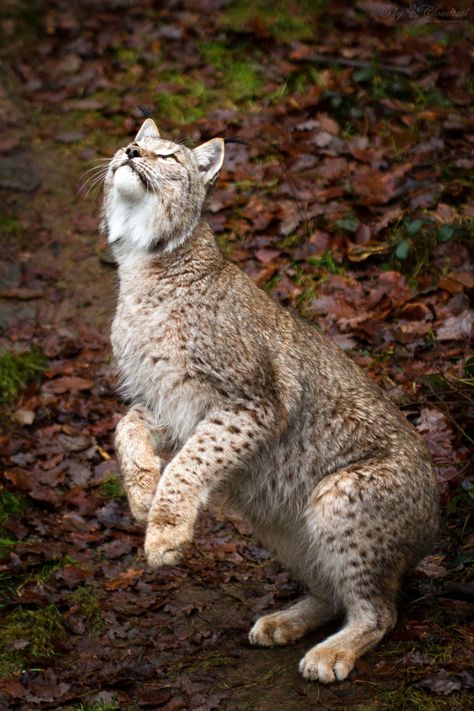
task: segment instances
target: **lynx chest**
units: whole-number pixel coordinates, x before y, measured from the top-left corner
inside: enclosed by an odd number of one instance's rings
[[[124,395],[135,404],[139,404],[147,409],[159,427],[165,427],[176,444],[184,443],[206,411],[211,400],[211,394],[208,387],[190,374],[187,325],[179,316],[179,308],[171,302],[156,304],[139,303],[135,300],[123,300],[119,303],[113,323],[111,337],[113,351]]]

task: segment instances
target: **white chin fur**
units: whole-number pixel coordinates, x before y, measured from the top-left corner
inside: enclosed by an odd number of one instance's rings
[[[156,228],[159,223],[159,212],[156,197],[153,193],[148,193],[133,182],[133,175],[127,178],[125,170],[121,167],[115,175],[121,172],[126,175],[120,177],[120,188],[114,184],[114,189],[111,197],[110,210],[110,216],[108,222],[108,241],[112,243],[120,239],[123,243],[122,250],[129,251],[147,249],[152,242],[156,242],[157,236]]]
[[[135,200],[143,197],[144,193],[144,187],[140,179],[133,169],[126,165],[125,165],[118,168],[114,174],[113,187],[120,195],[123,199]]]

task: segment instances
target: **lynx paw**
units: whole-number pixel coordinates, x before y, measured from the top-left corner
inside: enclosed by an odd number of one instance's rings
[[[335,647],[325,645],[323,643],[310,650],[300,662],[299,669],[305,679],[312,680],[317,680],[325,684],[333,682],[336,680],[341,681],[345,679],[349,674],[354,666],[355,660],[353,653],[349,651]]]
[[[149,566],[153,568],[157,568],[170,565],[176,565],[183,557],[182,550],[182,546],[192,540],[192,533],[183,527],[175,526],[177,527],[168,526],[164,527],[152,526],[149,524],[146,534],[144,548],[147,561]]]
[[[268,647],[276,645],[284,645],[294,641],[302,636],[304,632],[299,630],[297,626],[284,619],[283,615],[280,615],[280,620],[278,613],[264,616],[258,619],[252,628],[249,633],[249,640],[250,644]]]

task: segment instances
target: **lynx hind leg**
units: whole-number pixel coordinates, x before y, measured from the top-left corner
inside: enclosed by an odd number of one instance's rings
[[[115,448],[120,467],[123,482],[132,514],[138,522],[145,523],[148,515],[160,476],[160,459],[155,453],[151,431],[142,412],[137,408],[132,408],[117,424],[115,435]]]
[[[314,493],[307,515],[308,524],[313,537],[316,554],[316,566],[347,615],[342,629],[310,650],[301,661],[300,670],[305,678],[326,683],[345,679],[353,668],[357,658],[376,644],[396,623],[395,599],[405,564],[400,526],[409,526],[408,521],[402,523],[396,516],[396,504],[387,491],[385,498],[379,487],[383,486],[379,462],[373,467],[365,462],[363,470],[351,469],[328,477],[319,484]]]
[[[335,617],[337,613],[332,604],[322,599],[310,595],[287,609],[260,617],[253,626],[249,634],[249,640],[252,645],[266,646],[283,645],[293,642]]]
[[[378,643],[389,630],[394,626],[396,619],[396,612],[394,603],[386,602],[379,604],[361,600],[351,606],[346,619],[346,623],[342,629],[308,651],[301,661],[299,667],[303,677],[309,680],[318,680],[323,683],[329,683],[336,680],[340,681],[347,678],[353,668],[358,657]]]

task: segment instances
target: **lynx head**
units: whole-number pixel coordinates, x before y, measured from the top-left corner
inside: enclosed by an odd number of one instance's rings
[[[161,138],[157,127],[152,119],[147,117],[132,144],[118,150],[111,161],[105,178],[102,228],[117,254],[127,254],[138,251],[147,252],[158,250],[170,252],[183,243],[194,231],[199,221],[206,193],[216,178],[224,160],[224,141],[220,138],[213,139],[192,150],[166,139]]]

